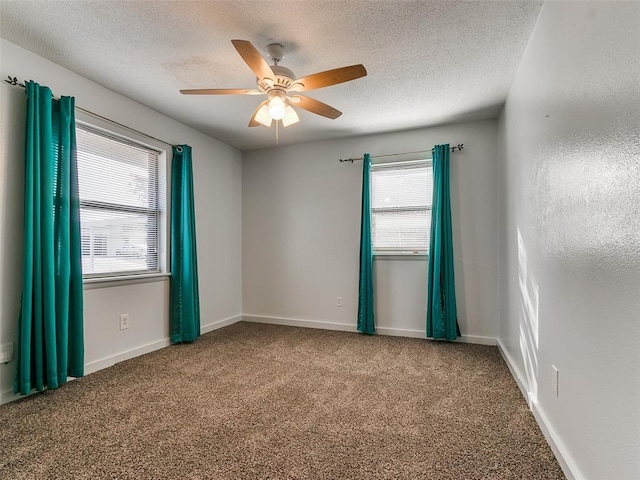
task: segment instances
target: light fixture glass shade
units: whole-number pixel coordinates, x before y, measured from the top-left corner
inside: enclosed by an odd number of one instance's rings
[[[272,123],[272,119],[269,113],[269,111],[267,105],[263,105],[257,112],[255,116],[255,120],[259,123],[267,127],[270,127]]]
[[[278,96],[274,96],[268,103],[268,112],[271,118],[275,120],[281,120],[285,115],[285,104],[282,98]]]
[[[299,118],[297,114],[294,109],[290,106],[286,106],[285,113],[284,117],[282,119],[282,123],[284,127],[286,127],[292,124],[299,122]]]

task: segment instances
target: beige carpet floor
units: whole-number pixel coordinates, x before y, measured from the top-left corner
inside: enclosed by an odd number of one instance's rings
[[[0,477],[4,479],[454,479],[563,479],[563,475],[496,347],[432,342],[423,340],[256,324],[242,322],[204,335],[194,344],[172,346],[116,365],[51,391],[0,406]]]

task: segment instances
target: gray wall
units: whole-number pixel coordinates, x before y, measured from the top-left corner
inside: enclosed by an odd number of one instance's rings
[[[366,152],[377,155],[428,150],[439,143],[464,144],[466,149],[452,154],[451,180],[456,282],[461,330],[467,340],[492,343],[497,335],[497,254],[496,243],[497,221],[496,165],[497,161],[497,121],[491,120],[394,133],[321,142],[249,152],[243,155],[243,313],[257,320],[355,330],[357,314],[362,163],[339,163],[338,158],[361,157]],[[427,260],[411,258],[406,260],[375,260],[374,265],[376,316],[376,328],[379,333],[415,336],[425,336]],[[338,295],[343,298],[343,307],[335,306]]]
[[[166,141],[190,144],[193,148],[193,163],[202,324],[205,329],[238,320],[241,314],[241,152],[115,93],[6,41],[0,39],[2,52],[1,74],[3,79],[8,75],[35,80],[52,88],[55,95],[75,95],[77,105]],[[168,344],[168,280],[162,280],[131,285],[85,286],[84,300],[86,371],[91,372],[121,360]],[[25,91],[2,82],[0,88],[0,248],[0,344],[16,342],[21,289],[23,211],[22,206]],[[11,392],[15,365],[13,361],[0,367],[0,403],[13,399]],[[119,331],[120,313],[130,313],[130,329]]]
[[[500,121],[499,208],[500,318],[499,339],[531,401],[538,418],[544,422],[577,478],[602,479],[640,479],[640,27],[640,2],[546,2],[513,83]],[[559,369],[559,396],[552,390],[552,364]]]

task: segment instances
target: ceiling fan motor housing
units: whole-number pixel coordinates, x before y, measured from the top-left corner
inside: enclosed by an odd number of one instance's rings
[[[270,67],[275,75],[273,83],[268,79],[256,79],[258,88],[263,91],[268,91],[273,88],[288,89],[291,87],[296,79],[295,74],[289,69],[285,67],[275,65]]]

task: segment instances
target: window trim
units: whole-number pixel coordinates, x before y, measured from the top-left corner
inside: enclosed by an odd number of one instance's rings
[[[381,252],[373,254],[374,260],[408,260],[427,261],[429,257],[429,254],[424,252],[415,253],[416,252]]]
[[[112,277],[88,278],[83,279],[83,289],[88,290],[114,286],[120,286],[163,281],[168,280],[171,274],[167,272],[162,273],[144,274],[139,274],[126,276]]]
[[[428,260],[429,256],[429,247],[425,250],[405,250],[397,248],[381,248],[375,249],[372,243],[372,254],[374,259],[387,260]],[[433,162],[431,158],[421,158],[412,160],[371,163],[371,173],[377,170],[390,169],[398,169],[416,167],[420,167],[433,168]],[[432,211],[433,206],[432,204],[425,207],[370,207],[372,218],[374,213],[397,212],[413,212]]]
[[[81,128],[121,140],[130,144],[157,152],[157,176],[153,195],[158,205],[157,209],[141,207],[128,207],[106,202],[86,201],[80,200],[80,208],[138,213],[148,215],[156,214],[157,236],[156,240],[157,258],[157,270],[111,272],[92,274],[83,274],[83,284],[89,289],[128,284],[160,281],[170,276],[169,267],[169,231],[168,227],[170,188],[168,175],[171,165],[171,157],[166,147],[155,141],[151,142],[145,137],[127,129],[110,123],[107,119],[95,118],[80,111],[76,111],[76,128]]]

